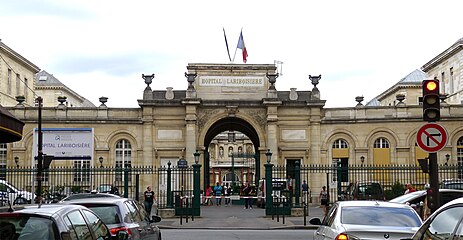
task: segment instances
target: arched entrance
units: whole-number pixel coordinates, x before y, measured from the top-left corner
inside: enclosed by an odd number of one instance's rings
[[[240,118],[236,117],[226,117],[215,122],[208,130],[205,136],[204,143],[205,150],[204,153],[204,178],[203,186],[214,184],[213,180],[210,174],[211,167],[210,162],[209,147],[214,138],[218,135],[224,132],[238,132],[243,134],[247,136],[252,143],[253,148],[252,156],[247,152],[243,152],[243,156],[249,157],[253,157],[255,162],[255,172],[253,173],[254,179],[254,183],[256,186],[260,177],[260,155],[259,150],[260,143],[257,131],[246,121]],[[232,152],[231,157],[243,157],[238,153]],[[228,149],[221,149],[222,152],[227,152],[228,154]],[[236,179],[235,175],[232,179]]]

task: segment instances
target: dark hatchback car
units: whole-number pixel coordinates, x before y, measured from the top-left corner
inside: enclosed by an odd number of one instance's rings
[[[348,187],[346,191],[341,193],[341,199],[344,200],[379,200],[383,201],[386,199],[385,196],[382,185],[378,182],[374,181],[358,181],[360,182],[351,183]]]
[[[129,239],[152,239],[161,240],[161,233],[159,229],[154,223],[161,221],[161,218],[157,216],[150,218],[145,210],[137,201],[130,199],[119,197],[110,197],[106,196],[100,198],[96,197],[86,198],[80,198],[72,200],[67,200],[60,202],[63,204],[76,204],[84,206],[95,212],[109,228],[112,235],[115,236],[121,231],[127,232],[129,236]]]
[[[52,204],[43,206],[33,205],[21,206],[14,209],[10,209],[6,207],[0,209],[0,239],[41,240],[54,240],[85,239],[91,240],[96,239],[100,240],[107,239],[127,239],[127,235],[122,233],[117,236],[112,237],[108,228],[97,215],[86,207],[75,205],[62,205]]]

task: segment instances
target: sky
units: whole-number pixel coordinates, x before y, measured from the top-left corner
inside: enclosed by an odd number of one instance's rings
[[[384,91],[449,47],[463,36],[461,13],[463,1],[459,0],[436,1],[432,0],[349,0],[300,1],[252,0],[219,1],[215,0],[174,0],[164,1],[142,0],[125,1],[115,0],[0,0],[0,37],[1,41],[36,65],[54,76],[67,86],[98,106],[100,96],[108,97],[107,107],[139,107],[136,99],[142,99],[145,84],[141,74],[156,74],[150,87],[154,90],[165,90],[167,86],[177,90],[186,90],[188,85],[184,74],[189,63],[229,63],[223,32],[225,28],[231,55],[233,59],[241,30],[248,53],[247,64],[272,64],[276,61],[282,62],[281,74],[276,83],[276,89],[283,92],[295,87],[299,92],[313,89],[308,75],[323,75],[318,86],[326,107],[352,107],[356,105],[355,96],[365,96],[364,104]],[[237,49],[234,63],[242,64],[241,50]]]

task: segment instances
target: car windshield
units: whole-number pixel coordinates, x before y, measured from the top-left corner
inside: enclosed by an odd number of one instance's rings
[[[57,228],[52,220],[45,218],[28,216],[15,214],[7,214],[3,215],[0,219],[0,239],[17,239],[28,240],[43,239],[47,239],[51,240],[58,239],[58,235],[56,231]]]
[[[369,206],[347,206],[342,208],[341,215],[341,223],[346,224],[362,225],[381,226],[418,227],[422,224],[419,218],[413,210],[406,208],[383,207]]]
[[[113,205],[87,205],[85,206],[92,210],[102,219],[105,224],[117,224],[121,223],[117,209],[117,206]]]
[[[463,189],[463,182],[449,182],[441,184],[441,188],[446,189]]]

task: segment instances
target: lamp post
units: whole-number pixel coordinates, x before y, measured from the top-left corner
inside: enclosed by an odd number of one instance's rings
[[[273,164],[271,164],[271,161],[272,153],[269,148],[265,154],[266,156],[266,164],[264,164],[265,170],[265,180],[266,178],[265,185],[265,196],[266,202],[265,200],[266,215],[270,215],[272,214],[271,210],[272,210],[273,199],[272,194],[273,191],[272,186],[272,170]]]
[[[200,171],[201,165],[199,164],[200,158],[200,153],[197,149],[195,153],[193,153],[195,164],[193,164],[193,184],[194,188],[193,193],[193,216],[199,216],[200,214]]]
[[[103,168],[103,159],[104,161],[103,157],[100,156],[99,158],[100,168]]]

